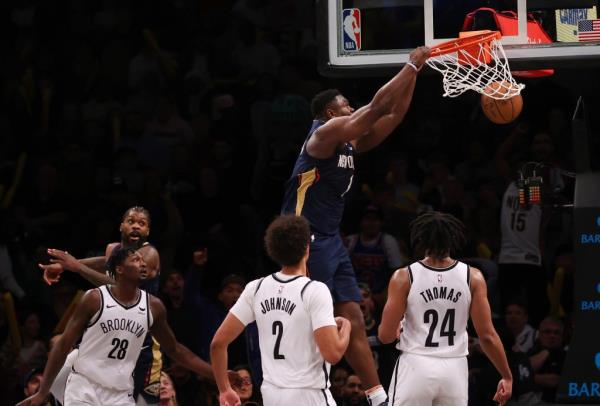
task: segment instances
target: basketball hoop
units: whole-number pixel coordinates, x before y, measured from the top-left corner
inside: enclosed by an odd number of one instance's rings
[[[502,35],[496,31],[475,31],[461,33],[461,37],[432,47],[431,57],[426,61],[430,67],[440,72],[443,76],[444,96],[456,97],[468,90],[472,90],[498,100],[508,99],[520,93],[525,85],[517,83],[512,76],[504,50],[500,41]],[[497,82],[497,85],[489,86]]]

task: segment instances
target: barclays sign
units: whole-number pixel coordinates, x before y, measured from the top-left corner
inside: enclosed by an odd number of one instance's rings
[[[600,398],[600,382],[568,382],[568,397],[587,398],[593,397]],[[594,361],[596,367],[600,372],[600,352],[595,354]]]

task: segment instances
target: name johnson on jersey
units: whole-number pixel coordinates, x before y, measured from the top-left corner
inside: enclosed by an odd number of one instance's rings
[[[287,313],[291,316],[297,305],[290,300],[285,298],[280,298],[282,297],[276,298],[272,297],[261,302],[260,303],[261,309],[261,313],[265,314],[270,311],[275,310],[281,310]]]

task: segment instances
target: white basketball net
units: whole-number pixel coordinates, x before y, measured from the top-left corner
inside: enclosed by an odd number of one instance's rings
[[[443,76],[444,97],[456,97],[468,90],[473,90],[480,93],[498,100],[508,99],[520,93],[525,86],[516,82],[512,76],[504,50],[499,40],[493,38],[490,42],[482,43],[470,47],[471,54],[462,48],[448,53],[431,57],[427,60],[427,64],[432,68],[440,72]],[[477,46],[478,54],[474,55],[473,50]],[[485,59],[492,61],[488,64],[484,63]]]

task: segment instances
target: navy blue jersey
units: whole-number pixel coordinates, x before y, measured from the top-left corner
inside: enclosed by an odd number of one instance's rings
[[[323,159],[317,159],[310,156],[306,150],[306,145],[311,136],[323,123],[315,120],[297,160],[291,176],[287,182],[282,209],[282,214],[292,214],[304,216],[309,222],[313,231],[325,235],[339,234],[339,227],[343,213],[345,201],[344,197],[351,187],[354,171],[354,154],[355,150],[351,143],[340,145],[331,158]]]

